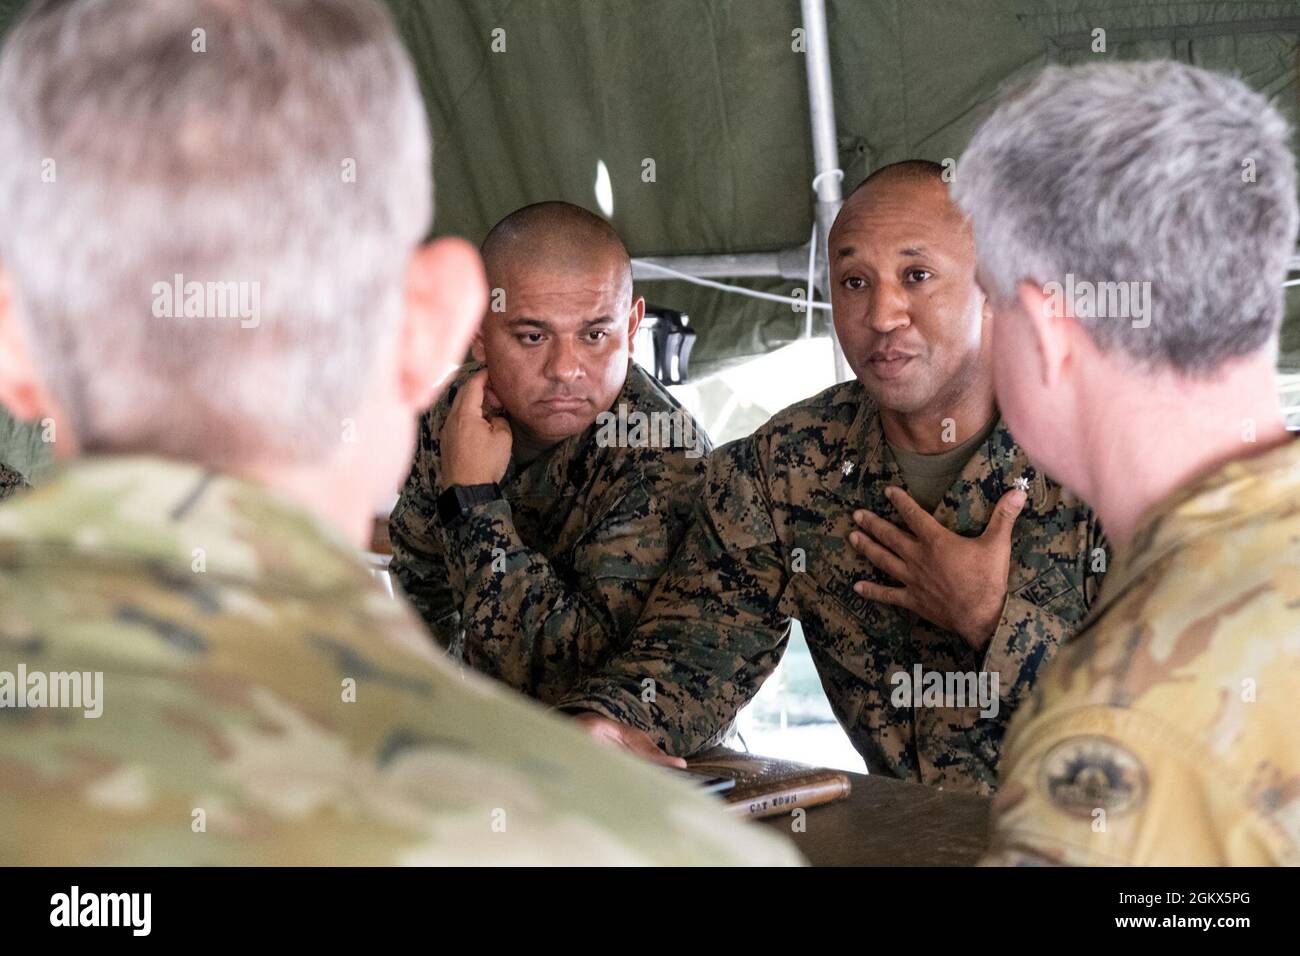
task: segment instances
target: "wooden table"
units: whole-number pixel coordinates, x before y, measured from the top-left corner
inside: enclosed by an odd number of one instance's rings
[[[757,821],[789,837],[812,865],[821,866],[968,866],[976,862],[986,849],[990,798],[970,794],[945,791],[884,776],[849,773],[853,788],[848,798],[808,810],[804,819],[805,832],[793,832],[790,813]]]

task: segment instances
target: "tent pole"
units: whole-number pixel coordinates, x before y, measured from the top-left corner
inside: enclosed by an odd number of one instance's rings
[[[830,302],[830,273],[828,265],[827,237],[842,204],[842,175],[839,164],[825,0],[801,0],[802,19],[805,33],[806,59],[814,165],[816,239],[817,243],[815,276],[823,301]],[[735,255],[681,256],[656,257],[648,261],[699,277],[740,277],[777,276],[790,279],[801,278],[806,270],[807,247],[772,252]],[[835,381],[846,381],[854,377],[832,326],[830,332],[832,341]],[[634,261],[634,279],[649,280],[669,278],[648,269],[638,270]]]
[[[842,204],[842,175],[839,164],[831,75],[825,0],[801,0],[802,16],[805,33],[807,71],[815,176],[813,181],[816,193],[814,212],[817,228],[817,283],[825,301],[830,301],[827,237]],[[836,381],[846,381],[854,377],[832,327],[831,336],[833,345]]]

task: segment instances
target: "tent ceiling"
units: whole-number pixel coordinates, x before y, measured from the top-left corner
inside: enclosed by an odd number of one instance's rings
[[[771,251],[806,243],[812,226],[811,157],[805,67],[791,34],[800,26],[799,0],[387,0],[417,65],[434,133],[438,207],[436,230],[480,241],[494,221],[520,204],[560,198],[597,209],[597,163],[608,169],[613,221],[635,256]],[[957,158],[1002,82],[1051,62],[1078,63],[1097,59],[1171,57],[1233,72],[1272,97],[1294,123],[1298,115],[1297,54],[1300,50],[1300,3],[1295,0],[925,0],[827,0],[839,149],[847,190],[877,166],[903,158]],[[639,288],[653,301],[687,311],[700,335],[694,357],[698,367],[767,351],[799,336],[805,321],[787,307],[672,283],[646,283]],[[1292,321],[1284,338],[1291,364],[1300,366],[1300,322]],[[746,285],[788,293],[796,283],[746,279]],[[7,25],[23,0],[0,0],[0,29]],[[1107,53],[1092,53],[1093,29],[1106,29]],[[654,181],[646,181],[647,160],[653,160]]]
[[[803,56],[792,49],[792,32],[801,25],[798,0],[633,0],[501,2],[490,0],[390,0],[404,34],[417,58],[436,140],[439,230],[480,240],[495,219],[527,202],[556,197],[596,208],[597,163],[608,168],[615,223],[635,256],[770,251],[806,243],[812,225],[811,156]],[[830,0],[828,14],[841,164],[849,189],[880,164],[907,158],[957,158],[1002,82],[1051,62],[1077,63],[1101,58],[1092,49],[1094,27],[1107,30],[1107,58],[1173,57],[1238,74],[1273,97],[1293,121],[1297,115],[1297,49],[1300,44],[1300,3],[1037,0]],[[799,334],[804,321],[787,308],[671,283],[642,283],[647,297],[690,313],[700,334],[694,360],[705,365],[777,347]],[[753,286],[788,292],[794,283],[755,281]],[[644,181],[645,160],[654,160],[654,182]],[[1300,363],[1300,328],[1289,342]]]

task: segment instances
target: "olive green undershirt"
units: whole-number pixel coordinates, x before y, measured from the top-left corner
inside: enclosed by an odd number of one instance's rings
[[[898,448],[890,442],[889,447],[899,467],[907,493],[927,512],[933,512],[947,491],[957,479],[972,456],[994,431],[999,417],[995,415],[976,434],[949,450],[935,454],[922,454]]]

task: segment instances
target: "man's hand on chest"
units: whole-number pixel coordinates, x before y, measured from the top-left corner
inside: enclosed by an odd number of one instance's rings
[[[865,508],[853,513],[858,529],[850,533],[848,544],[885,574],[898,581],[901,587],[890,587],[859,580],[853,587],[861,597],[905,608],[941,627],[958,633],[977,651],[985,648],[997,626],[1005,602],[1010,565],[1012,527],[1027,498],[1022,490],[1011,490],[999,500],[982,535],[971,539],[946,529],[901,489],[892,487],[885,492],[908,527],[900,528]]]

